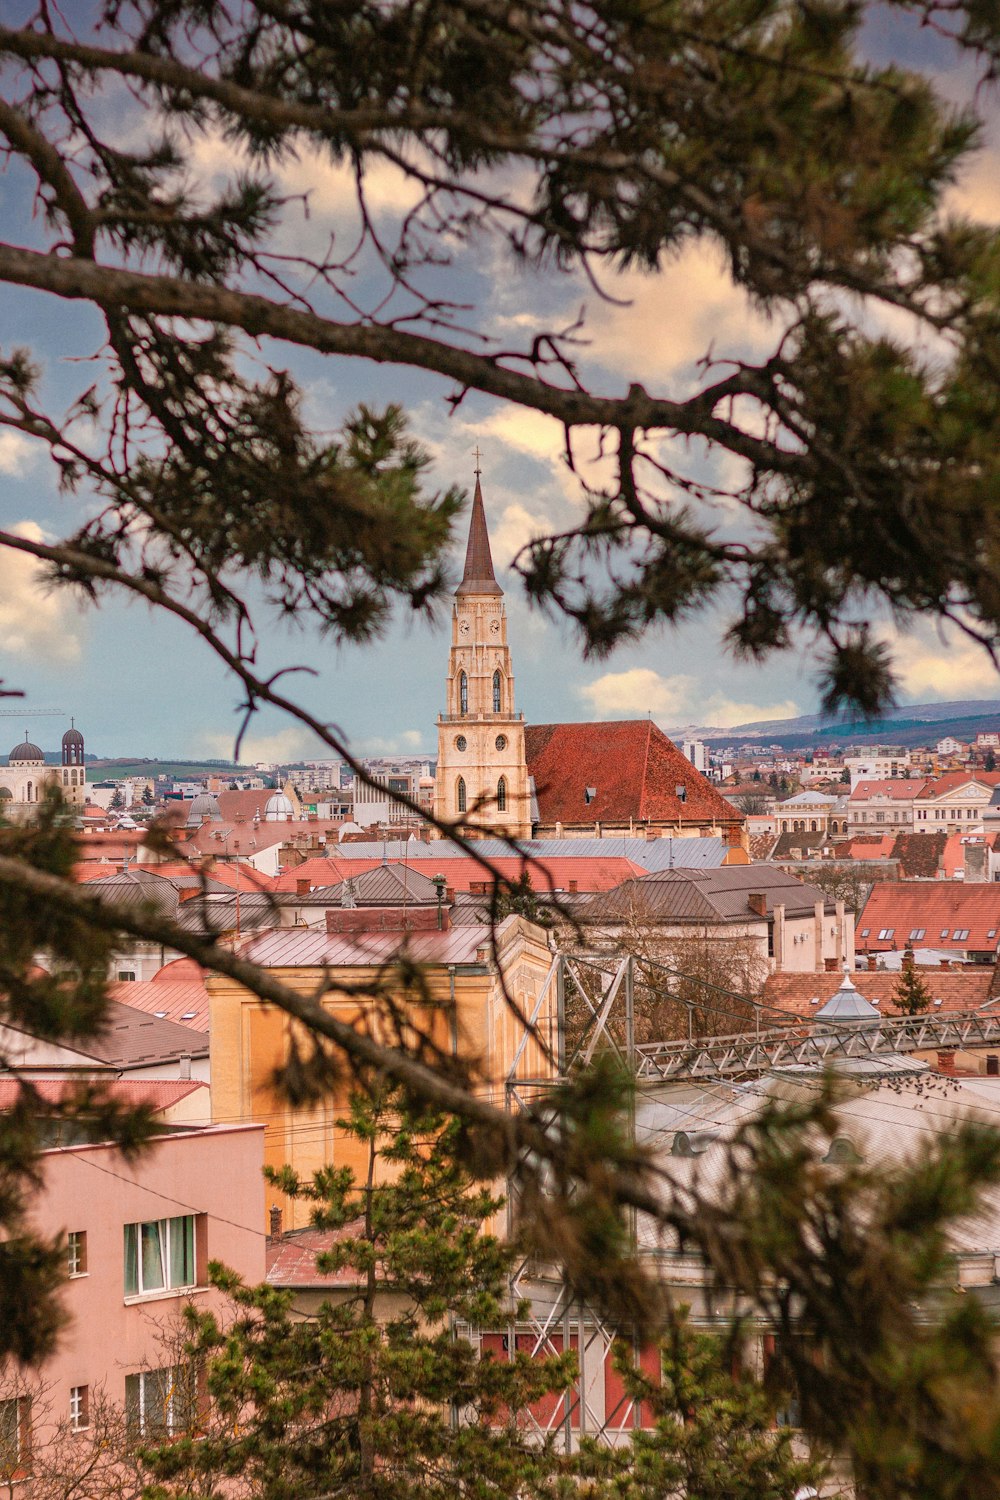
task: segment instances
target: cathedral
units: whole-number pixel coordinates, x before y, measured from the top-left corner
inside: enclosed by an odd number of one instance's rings
[[[464,570],[454,601],[444,714],[439,714],[435,814],[443,822],[464,818],[472,830],[519,839],[535,837],[726,837],[735,861],[746,844],[743,816],[691,763],[651,719],[525,726],[523,714],[517,712],[503,592],[494,572],[480,476],[477,468]]]
[[[86,775],[83,736],[71,720],[71,727],[62,735],[61,766],[46,765],[43,751],[26,737],[8,753],[7,766],[0,766],[0,816],[14,822],[23,822],[44,799],[48,786],[54,786],[59,789],[65,802],[82,808],[86,801]]]

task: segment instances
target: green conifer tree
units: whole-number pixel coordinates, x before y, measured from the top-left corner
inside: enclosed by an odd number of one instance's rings
[[[925,981],[917,970],[912,953],[908,953],[904,958],[899,979],[894,987],[892,999],[895,1008],[909,1015],[916,1015],[928,1009],[931,1005],[932,997]]]
[[[283,1190],[311,1203],[313,1224],[335,1232],[317,1266],[337,1277],[314,1319],[296,1320],[290,1294],[267,1286],[247,1287],[218,1264],[211,1269],[215,1284],[229,1294],[235,1314],[228,1326],[211,1314],[191,1314],[193,1356],[206,1362],[211,1411],[203,1433],[173,1442],[150,1455],[160,1497],[176,1499],[224,1492],[225,1482],[239,1478],[240,1492],[256,1500],[301,1500],[334,1494],[377,1500],[451,1500],[460,1493],[485,1499],[539,1493],[555,1473],[560,1456],[519,1413],[548,1395],[570,1390],[576,1368],[573,1354],[534,1358],[524,1351],[483,1359],[455,1325],[506,1331],[526,1310],[510,1303],[507,1280],[516,1251],[491,1233],[488,1225],[503,1205],[491,1190],[473,1182],[456,1161],[457,1126],[406,1108],[399,1099],[357,1097],[345,1124],[366,1149],[367,1169],[360,1179],[347,1167],[326,1167],[305,1184],[288,1169],[271,1177]]]

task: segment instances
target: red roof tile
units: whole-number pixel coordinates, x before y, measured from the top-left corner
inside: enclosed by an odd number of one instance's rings
[[[528,770],[534,779],[541,824],[590,825],[597,823],[711,823],[729,826],[743,822],[743,815],[698,772],[664,733],[651,720],[629,720],[598,723],[575,723],[528,726],[525,731]],[[587,802],[587,788],[593,788],[594,796]],[[684,788],[684,800],[678,794],[678,787]]]
[[[360,1273],[353,1267],[343,1267],[334,1272],[320,1272],[316,1265],[317,1256],[357,1233],[362,1221],[358,1220],[335,1230],[310,1228],[291,1231],[283,1235],[268,1239],[266,1250],[266,1279],[269,1284],[279,1287],[349,1287],[359,1284]]]
[[[866,802],[873,798],[901,801],[912,800],[927,784],[927,778],[891,778],[860,781],[850,792],[849,801],[853,803]]]
[[[207,1032],[209,1025],[208,995],[203,980],[166,982],[158,977],[155,981],[135,982],[116,982],[108,985],[108,994],[114,999],[152,1016],[189,1027],[199,1032]]]
[[[856,924],[856,946],[858,951],[873,952],[902,949],[908,942],[915,946],[962,953],[968,951],[996,951],[1000,945],[1000,884],[916,880],[875,884]],[[878,933],[883,930],[891,931],[893,936],[880,940]],[[956,938],[953,934],[967,930],[969,937]],[[922,936],[910,938],[910,933],[922,931]]]
[[[994,788],[1000,785],[1000,772],[994,772],[958,770],[946,773],[935,780],[927,780],[921,798],[936,798],[947,794],[968,784],[975,783],[988,788]]]
[[[812,1016],[835,993],[842,981],[842,974],[825,972],[799,973],[782,972],[769,975],[764,985],[763,998],[768,1004],[804,1017]],[[961,972],[945,972],[937,968],[920,966],[917,970],[930,991],[932,1000],[942,1000],[933,1010],[953,1012],[973,1010],[988,1002],[995,971],[992,966],[967,965]],[[851,974],[852,981],[864,998],[890,1016],[898,1013],[891,1000],[900,979],[899,972],[878,971],[873,972],[862,969]],[[819,1005],[811,1004],[814,998],[818,999]]]

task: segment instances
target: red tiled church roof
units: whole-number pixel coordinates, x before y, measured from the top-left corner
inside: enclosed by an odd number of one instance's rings
[[[526,726],[525,736],[528,771],[534,779],[541,824],[574,825],[627,822],[740,824],[743,817],[692,765],[667,736],[650,720],[617,721]],[[587,788],[594,789],[589,802]]]

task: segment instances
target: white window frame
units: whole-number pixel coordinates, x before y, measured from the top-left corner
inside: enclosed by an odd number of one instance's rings
[[[69,1231],[67,1238],[67,1260],[68,1274],[70,1278],[79,1278],[88,1274],[87,1261],[87,1234],[85,1230]]]
[[[197,1255],[196,1214],[187,1214],[164,1219],[126,1224],[124,1228],[124,1274],[125,1300],[129,1302],[146,1298],[168,1296],[192,1289],[197,1285]],[[160,1279],[154,1281],[149,1268],[157,1263],[160,1268]]]
[[[69,1401],[70,1429],[75,1432],[83,1431],[89,1428],[90,1422],[89,1399],[89,1386],[84,1385],[71,1386]]]
[[[193,1377],[190,1369],[182,1365],[140,1371],[126,1376],[125,1387],[126,1418],[133,1431],[142,1436],[172,1435],[181,1429],[193,1415],[190,1409],[193,1392],[186,1388]]]

